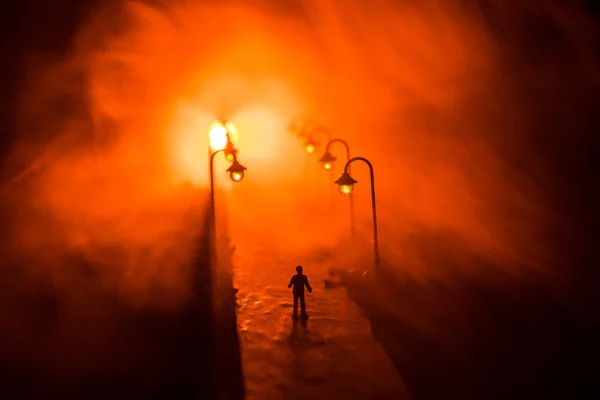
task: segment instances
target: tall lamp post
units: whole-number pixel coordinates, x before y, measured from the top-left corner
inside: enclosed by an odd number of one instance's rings
[[[214,178],[214,160],[216,155],[222,152],[225,154],[225,159],[233,162],[228,169],[230,179],[234,182],[239,182],[244,178],[246,168],[237,159],[237,155],[238,151],[235,147],[232,141],[231,134],[233,128],[232,125],[227,123],[218,123],[214,124],[209,133],[210,142],[209,149],[210,197],[210,216],[211,220],[210,224],[211,230],[210,234],[211,246],[211,250],[216,256],[216,220],[215,201]]]
[[[358,182],[349,175],[349,168],[352,163],[356,161],[361,161],[367,164],[370,170],[371,188],[372,211],[373,223],[374,262],[376,271],[380,269],[379,243],[378,242],[377,217],[376,212],[376,202],[374,178],[374,171],[371,162],[365,158],[361,157],[355,157],[348,160],[345,164],[343,174],[335,182],[338,186],[339,193],[348,196],[352,194],[354,189],[354,184]]]
[[[324,169],[330,171],[333,176],[333,170],[334,162],[338,159],[331,154],[330,150],[331,146],[335,143],[341,143],[345,147],[346,151],[346,162],[350,162],[350,148],[348,144],[345,140],[339,138],[335,138],[330,140],[327,144],[324,155],[318,160],[323,164]],[[355,238],[355,229],[354,206],[353,196],[351,192],[348,196],[350,203],[350,212],[351,230],[351,234],[353,241]],[[350,173],[351,168],[348,168],[348,173]]]

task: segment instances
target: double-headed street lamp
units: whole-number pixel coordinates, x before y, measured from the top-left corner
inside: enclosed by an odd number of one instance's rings
[[[355,161],[361,161],[367,164],[370,170],[371,188],[372,211],[373,223],[374,262],[376,268],[374,269],[379,270],[380,262],[377,223],[375,190],[374,179],[374,171],[371,162],[365,158],[361,157],[355,157],[348,160],[345,164],[343,174],[335,182],[338,186],[338,192],[349,197],[353,192],[354,184],[358,182],[349,175],[349,166]]]
[[[338,159],[331,154],[330,150],[331,146],[335,143],[340,143],[345,146],[346,152],[346,162],[350,161],[350,149],[348,143],[344,140],[339,138],[335,138],[328,141],[325,152],[319,160],[322,164],[325,170],[331,171],[333,174],[333,170],[334,162]],[[351,232],[352,238],[355,239],[355,229],[354,210],[354,206],[353,197],[351,193],[349,194],[350,206]],[[348,173],[350,170],[348,168]]]
[[[215,204],[214,181],[214,157],[222,151],[225,155],[226,160],[232,161],[231,166],[225,171],[229,172],[230,179],[234,182],[239,182],[244,178],[246,168],[237,159],[237,155],[238,151],[235,147],[233,143],[232,137],[236,137],[237,133],[232,125],[228,122],[222,123],[214,123],[209,132],[210,145],[209,146],[209,162],[210,184],[210,209],[211,221],[210,225],[211,229],[210,235],[211,243],[211,250],[215,256],[216,254],[215,248],[216,244],[216,219]]]

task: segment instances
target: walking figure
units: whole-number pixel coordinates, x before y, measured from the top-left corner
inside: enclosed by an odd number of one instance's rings
[[[298,300],[300,300],[301,314],[301,318],[308,319],[308,317],[306,313],[306,309],[304,295],[304,289],[305,285],[309,293],[313,291],[308,281],[307,276],[302,273],[303,269],[301,265],[296,267],[297,274],[293,275],[288,286],[290,289],[293,285],[293,317],[298,319]]]

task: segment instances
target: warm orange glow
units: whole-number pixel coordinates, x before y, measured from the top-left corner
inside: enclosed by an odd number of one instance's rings
[[[227,143],[227,131],[226,127],[219,123],[214,123],[209,131],[209,135],[210,145],[213,151],[223,150]]]
[[[317,150],[325,150],[324,137],[313,137],[315,142],[306,144],[315,125],[330,129],[333,135],[351,143],[353,154],[367,157],[374,164],[383,257],[404,258],[405,272],[430,277],[447,269],[427,266],[428,259],[398,246],[408,232],[426,234],[432,230],[468,238],[475,252],[519,260],[518,267],[504,266],[517,274],[523,265],[545,265],[539,261],[548,246],[535,239],[544,230],[552,191],[525,175],[509,157],[532,161],[539,154],[524,148],[534,130],[531,118],[537,94],[553,79],[545,73],[549,64],[544,57],[535,66],[544,72],[526,75],[534,81],[528,91],[514,83],[518,71],[509,68],[529,68],[530,62],[512,61],[471,2],[297,1],[294,7],[263,7],[254,1],[192,2],[161,2],[161,8],[148,5],[150,2],[128,1],[122,7],[102,6],[88,17],[72,42],[68,57],[32,57],[17,107],[18,143],[7,152],[12,176],[15,170],[26,177],[18,180],[23,195],[13,195],[11,186],[0,198],[19,198],[19,218],[10,223],[23,254],[40,254],[41,259],[51,248],[56,259],[75,253],[94,267],[102,286],[116,288],[137,305],[155,298],[149,293],[155,282],[184,290],[209,184],[208,149],[224,149],[227,130],[252,174],[226,173],[233,157],[220,154],[214,159],[215,184],[225,205],[218,209],[231,214],[232,239],[253,250],[263,240],[272,250],[312,257],[318,248],[333,247],[348,236],[349,200],[335,195],[329,173],[324,173],[312,155]],[[370,237],[371,216],[369,168],[358,162],[352,165],[352,176],[362,184],[353,197],[358,236]],[[338,142],[330,150],[341,159],[324,169],[341,169],[346,150]],[[595,66],[582,60],[565,70],[568,76],[582,65]],[[316,123],[290,124],[301,114]],[[342,186],[337,189],[344,195],[352,194],[353,186]],[[119,29],[106,22],[118,17]],[[560,63],[547,71],[561,72]],[[510,11],[499,20],[510,21]]]
[[[354,190],[354,186],[353,184],[351,185],[338,185],[338,189],[339,193],[346,196],[350,195],[353,191]]]
[[[230,172],[230,179],[235,182],[239,182],[244,178],[245,174],[243,171],[232,171],[234,172]]]
[[[289,127],[289,130],[291,134],[297,137],[301,131],[303,124],[304,123],[300,120],[295,120],[297,121],[292,122]]]
[[[563,11],[563,1],[370,1],[296,0],[162,1],[124,0],[89,2],[91,7],[51,7],[38,24],[24,13],[4,55],[13,84],[3,87],[0,187],[0,321],[2,365],[17,388],[22,374],[35,393],[54,388],[60,394],[83,392],[111,379],[114,389],[161,392],[184,382],[193,358],[179,357],[186,348],[201,356],[193,341],[212,329],[211,309],[202,310],[203,293],[215,299],[206,306],[237,314],[240,351],[234,338],[206,344],[242,363],[248,398],[323,397],[410,398],[391,394],[395,378],[411,385],[435,381],[442,396],[460,389],[485,395],[478,378],[513,376],[491,389],[533,389],[529,384],[560,373],[573,335],[556,324],[574,322],[574,334],[585,333],[586,295],[572,283],[588,274],[588,252],[566,252],[590,242],[572,208],[593,226],[594,196],[582,196],[596,187],[586,153],[577,151],[587,130],[599,130],[578,114],[598,110],[597,27]],[[540,304],[553,297],[567,299],[581,310],[558,307],[518,310],[519,318],[549,319],[548,329],[532,329],[525,335],[505,335],[481,319],[489,305],[498,325],[514,326],[506,317],[514,304]],[[521,359],[546,362],[535,376],[514,373],[510,359],[492,360],[486,333],[497,339],[529,338],[537,345]],[[287,280],[300,263],[316,289],[308,298],[309,325],[292,324]],[[360,271],[373,264],[373,187],[375,192],[379,247],[385,277],[398,271],[402,287],[395,291],[393,278],[379,283],[372,271],[359,283]],[[326,268],[354,269],[359,293],[323,290]],[[209,152],[226,148],[227,131],[238,155],[219,152],[214,158],[215,220],[210,219]],[[447,378],[424,368],[435,359],[455,361],[458,371]],[[211,267],[206,237],[215,221],[220,248]],[[536,283],[530,291],[511,285],[510,276]],[[500,285],[479,285],[483,274],[499,277]],[[362,293],[379,306],[358,310]],[[383,372],[374,380],[363,370],[381,358],[373,372]],[[505,295],[484,297],[488,287],[499,286]],[[564,287],[556,297],[544,293],[555,282]],[[344,377],[352,376],[373,389],[373,395]],[[338,357],[338,351],[356,346],[355,357]],[[232,274],[240,291],[234,296],[227,281]],[[367,158],[375,171],[359,160],[346,164],[354,155]],[[355,360],[336,373],[339,359]],[[247,169],[229,170],[237,158]],[[574,175],[583,164],[580,190]],[[346,171],[353,179],[334,183]],[[413,394],[433,393],[427,386]],[[303,337],[288,335],[293,326]],[[368,293],[372,283],[382,293]]]
[[[228,121],[225,125],[225,127],[227,130],[229,134],[230,139],[232,143],[237,143],[238,141],[238,134],[237,130],[233,124],[229,122]]]

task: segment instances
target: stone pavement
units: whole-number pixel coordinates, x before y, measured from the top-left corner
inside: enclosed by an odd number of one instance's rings
[[[407,399],[411,397],[403,381],[379,344],[373,339],[370,325],[358,308],[347,296],[344,289],[324,289],[324,280],[327,274],[327,264],[317,262],[303,265],[313,288],[313,294],[306,294],[307,308],[310,319],[306,324],[292,321],[292,294],[287,285],[295,267],[289,263],[293,256],[259,244],[257,240],[248,240],[249,243],[238,243],[234,258],[235,285],[239,290],[237,297],[238,310],[237,315],[243,370],[248,398],[273,399],[294,399],[298,398],[325,399]]]

